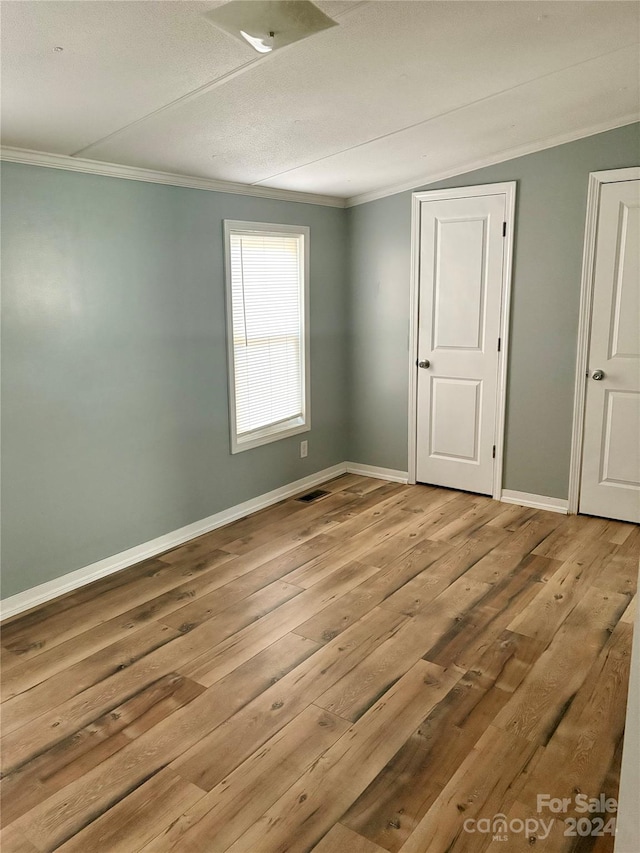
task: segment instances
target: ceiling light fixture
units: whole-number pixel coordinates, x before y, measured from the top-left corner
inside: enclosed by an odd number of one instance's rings
[[[64,48],[60,46],[56,46],[53,48],[53,52],[63,52]]]
[[[271,30],[267,36],[253,36],[242,30],[240,30],[240,35],[258,52],[262,54],[268,53],[272,51],[274,46],[274,32]]]
[[[249,45],[260,54],[268,54],[320,32],[335,27],[336,23],[309,0],[231,0],[204,14],[207,21],[245,44]]]

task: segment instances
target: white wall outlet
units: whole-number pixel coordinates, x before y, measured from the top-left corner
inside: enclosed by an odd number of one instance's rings
[[[308,440],[304,440],[300,442],[300,458],[306,458],[308,454]]]

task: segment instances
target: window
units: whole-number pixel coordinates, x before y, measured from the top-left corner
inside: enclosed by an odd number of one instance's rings
[[[305,227],[225,221],[227,308],[231,434],[231,452],[235,453],[310,429],[309,396],[308,315],[308,253],[309,229]]]

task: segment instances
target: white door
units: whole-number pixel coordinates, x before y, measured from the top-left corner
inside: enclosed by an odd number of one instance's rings
[[[417,399],[416,481],[492,495],[493,487],[502,285],[503,278],[506,195],[501,193],[421,202],[420,224]]]
[[[640,523],[640,180],[623,182],[604,184],[601,189],[597,228],[593,299],[588,364],[583,453],[579,512]]]

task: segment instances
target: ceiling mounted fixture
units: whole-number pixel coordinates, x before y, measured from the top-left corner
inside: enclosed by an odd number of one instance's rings
[[[240,30],[240,34],[258,53],[267,53],[273,51],[275,33],[271,30],[267,37],[258,37],[250,35],[243,30]]]
[[[337,25],[335,21],[326,15],[310,0],[232,0],[204,15],[210,23],[248,44],[260,53],[267,53],[306,38],[316,33]]]

